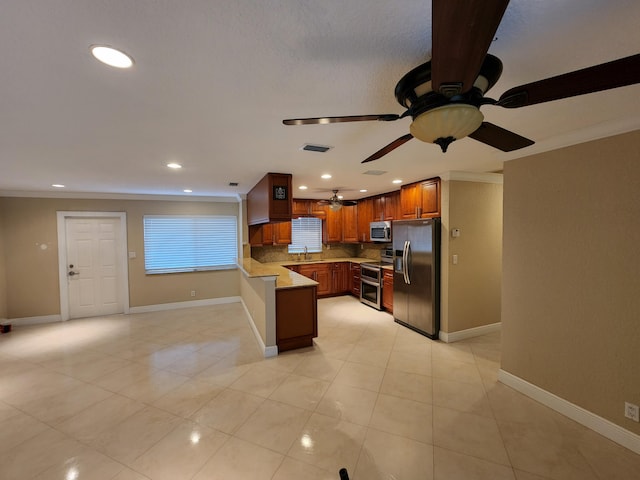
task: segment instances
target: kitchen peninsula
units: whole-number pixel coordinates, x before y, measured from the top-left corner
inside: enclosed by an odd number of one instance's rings
[[[275,356],[279,352],[313,345],[313,340],[317,335],[317,312],[318,282],[286,267],[299,264],[295,262],[281,262],[263,263],[251,258],[240,259],[238,265],[242,273],[240,289],[243,303],[251,320],[253,329],[257,339],[261,342],[265,357]],[[341,258],[311,261],[303,264],[314,264],[361,263],[369,260],[365,258]]]

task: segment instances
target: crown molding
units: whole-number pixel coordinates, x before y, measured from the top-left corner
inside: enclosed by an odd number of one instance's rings
[[[86,192],[58,192],[36,191],[20,191],[0,190],[0,197],[44,198],[85,199],[90,200],[94,199],[105,200],[132,200],[155,201],[194,202],[233,203],[241,203],[242,197],[239,193],[229,197],[217,196],[197,196],[175,195],[137,194],[104,193]]]
[[[503,175],[498,173],[467,172],[461,171],[450,171],[439,175],[442,181],[461,181],[485,183],[502,184],[503,182]]]

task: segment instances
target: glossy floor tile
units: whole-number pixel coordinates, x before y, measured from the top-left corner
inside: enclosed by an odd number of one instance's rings
[[[451,344],[432,341],[393,322],[392,316],[363,305],[350,296],[319,300],[319,335],[313,347],[287,352],[275,358],[263,358],[240,303],[22,327],[0,337],[0,479],[99,480],[255,480],[338,480],[338,470],[346,466],[353,480],[629,480],[640,477],[640,457],[496,381],[500,362],[500,335],[496,333]]]

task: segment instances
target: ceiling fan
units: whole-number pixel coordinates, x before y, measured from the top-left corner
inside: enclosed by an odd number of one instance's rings
[[[502,72],[502,62],[496,57],[487,53],[508,4],[508,0],[432,0],[432,59],[410,71],[400,79],[395,88],[395,98],[407,110],[400,115],[394,114],[362,115],[290,119],[282,120],[285,125],[323,124],[366,121],[393,121],[410,116],[413,120],[409,133],[398,138],[361,162],[377,160],[415,137],[425,142],[438,144],[444,153],[452,142],[468,136],[473,139],[503,151],[508,152],[532,145],[534,141],[484,120],[480,107],[486,105],[517,108],[640,83],[640,54],[635,55],[511,88],[496,100],[483,96],[498,80]]]
[[[337,189],[332,190],[333,194],[328,200],[323,200],[317,201],[318,205],[328,205],[331,210],[335,211],[340,210],[344,206],[352,206],[357,204],[357,202],[348,200],[342,200],[338,195],[339,190]]]

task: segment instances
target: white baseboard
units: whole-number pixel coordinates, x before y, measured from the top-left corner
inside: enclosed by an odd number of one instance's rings
[[[266,346],[259,332],[256,327],[252,317],[243,299],[240,297],[240,301],[246,313],[249,323],[254,335],[262,350],[265,358],[273,357],[278,355],[278,350],[277,346]]]
[[[491,324],[449,333],[441,331],[439,333],[439,339],[446,343],[450,343],[491,333],[501,330],[501,322]]]
[[[17,325],[31,325],[48,323],[61,322],[62,318],[60,314],[50,315],[41,316],[27,317],[8,319],[3,320],[1,323]]]
[[[189,301],[169,303],[130,307],[129,314],[153,312],[186,308],[232,303],[240,302],[242,297],[236,296],[231,297],[224,297]]]
[[[500,369],[498,375],[498,380],[506,385],[564,415],[592,430],[640,455],[640,435],[631,432],[618,425],[555,395],[510,373]]]

